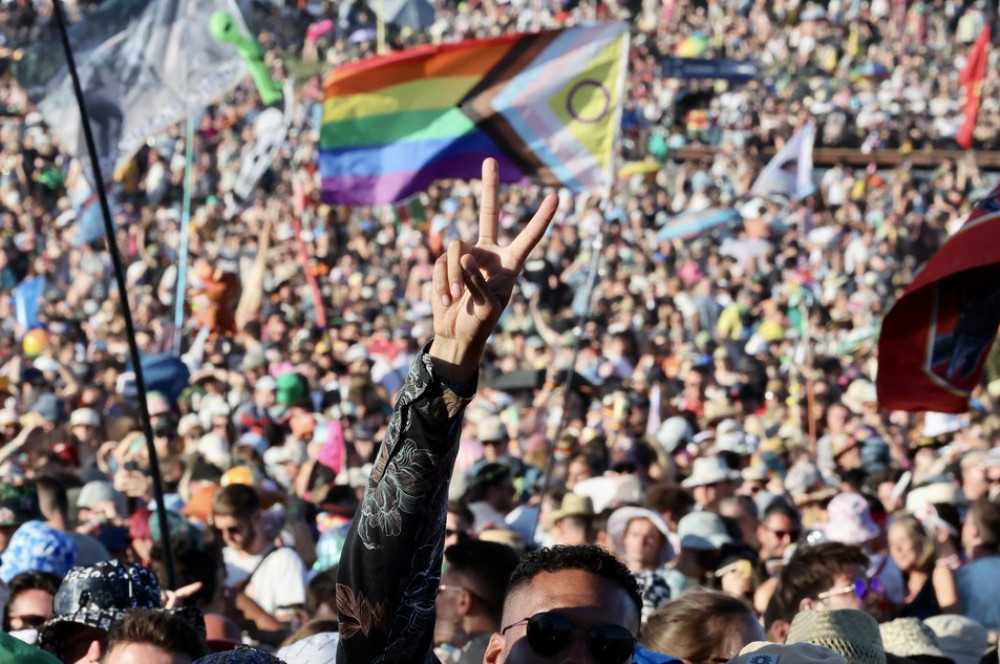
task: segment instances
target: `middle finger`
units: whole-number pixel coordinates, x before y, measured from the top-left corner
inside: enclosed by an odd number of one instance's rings
[[[462,296],[463,289],[461,261],[461,256],[468,252],[468,246],[464,241],[455,239],[449,245],[447,251],[447,275],[449,283],[449,291],[453,300],[457,299]]]

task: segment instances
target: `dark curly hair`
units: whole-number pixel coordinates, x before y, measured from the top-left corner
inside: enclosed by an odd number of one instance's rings
[[[568,570],[581,570],[609,580],[624,589],[641,615],[642,601],[640,588],[635,578],[626,566],[617,558],[600,547],[593,545],[577,545],[575,546],[557,546],[540,549],[524,554],[511,576],[507,591],[508,598],[518,586],[526,585],[540,573]]]

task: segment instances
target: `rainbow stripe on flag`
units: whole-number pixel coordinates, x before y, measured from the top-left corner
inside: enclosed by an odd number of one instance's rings
[[[323,201],[329,204],[368,205],[401,201],[441,178],[478,178],[483,158],[493,156],[499,161],[501,182],[526,181],[604,195],[612,182],[612,159],[624,95],[629,35],[626,23],[613,22],[575,28],[416,48],[367,59],[333,70],[324,83],[324,110],[320,146]]]

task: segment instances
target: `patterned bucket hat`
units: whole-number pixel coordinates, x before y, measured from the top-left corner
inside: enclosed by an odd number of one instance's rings
[[[53,599],[55,617],[46,624],[39,637],[39,647],[56,654],[62,631],[72,625],[80,625],[106,631],[123,618],[128,611],[136,609],[162,609],[161,588],[156,576],[149,570],[135,563],[124,563],[116,559],[85,567],[76,567],[70,570]],[[204,637],[205,632],[204,621],[200,611],[192,607],[183,607],[171,611],[187,621]]]
[[[69,535],[48,525],[41,521],[28,521],[19,527],[12,536],[6,550],[0,556],[0,578],[7,584],[17,574],[27,571],[37,571],[51,573],[63,578],[75,563],[77,552],[76,542]]]
[[[272,655],[248,646],[240,646],[235,649],[218,653],[210,654],[196,660],[193,664],[286,664],[284,660],[278,658]]]

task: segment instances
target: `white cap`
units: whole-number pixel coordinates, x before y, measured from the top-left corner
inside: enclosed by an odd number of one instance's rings
[[[88,408],[80,408],[73,411],[70,417],[70,427],[81,426],[90,426],[96,428],[100,427],[100,416],[94,409]]]
[[[206,433],[199,441],[197,447],[197,451],[210,463],[221,468],[229,466],[230,456],[229,446],[220,434],[213,433]]]
[[[188,435],[194,428],[203,428],[201,421],[198,415],[194,413],[189,413],[180,418],[177,427],[177,432],[179,436],[184,437]]]

